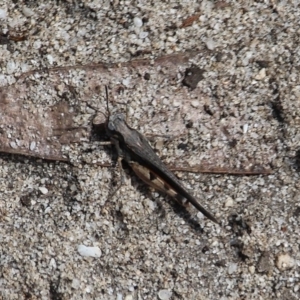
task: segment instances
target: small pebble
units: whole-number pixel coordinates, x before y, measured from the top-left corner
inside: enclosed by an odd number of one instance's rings
[[[123,299],[123,295],[119,293],[117,295],[117,300],[122,300]]]
[[[160,151],[163,149],[164,145],[164,140],[160,139],[159,138],[155,144],[155,148]]]
[[[40,192],[43,194],[47,194],[48,193],[48,189],[45,187],[39,187]]]
[[[295,263],[293,258],[288,254],[279,254],[276,259],[276,265],[278,269],[282,271],[290,269],[294,266]]]
[[[140,39],[144,39],[148,36],[148,32],[144,32],[144,31],[140,33],[139,36]]]
[[[101,251],[99,247],[88,247],[84,245],[79,245],[78,247],[78,251],[80,255],[86,257],[90,257],[99,258],[101,255]]]
[[[49,54],[46,56],[48,61],[50,65],[52,65],[54,61],[54,59],[52,55]]]
[[[7,12],[5,10],[1,9],[0,10],[0,19],[6,19],[7,15]]]
[[[10,144],[11,148],[16,149],[17,147],[17,145],[15,141],[11,141]]]
[[[76,278],[74,278],[72,282],[72,288],[77,289],[80,287],[80,281]]]
[[[143,22],[140,18],[136,17],[133,19],[134,26],[138,28],[142,27],[143,26]]]
[[[131,293],[132,292],[135,290],[134,285],[133,287],[132,285],[128,287],[128,289]]]
[[[228,197],[225,203],[225,207],[230,207],[234,205],[234,201],[233,200],[231,197]]]
[[[206,47],[210,50],[214,50],[215,48],[215,42],[211,39],[207,39],[205,43],[206,43]]]
[[[6,66],[6,70],[8,74],[10,74],[14,73],[17,67],[16,66],[15,62],[13,61],[8,61],[7,65]]]
[[[129,86],[130,82],[130,78],[127,78],[122,80],[122,84],[127,87]]]
[[[22,11],[24,15],[24,16],[29,17],[33,16],[34,14],[34,12],[30,9],[29,8],[24,6],[22,10]]]
[[[257,75],[255,77],[256,80],[263,80],[266,76],[266,69],[264,68],[262,69],[261,69]]]
[[[54,269],[58,268],[57,267],[56,260],[53,258],[51,258],[49,264],[49,266],[53,268]]]
[[[36,147],[36,142],[34,141],[33,140],[30,144],[30,150],[33,151]]]
[[[160,300],[167,300],[171,298],[172,294],[172,292],[168,290],[164,289],[162,291],[161,289],[158,293],[158,296]]]
[[[252,274],[256,273],[255,272],[255,267],[253,266],[249,266],[249,272]]]
[[[191,102],[191,106],[195,108],[199,107],[200,104],[198,100],[194,100],[192,101]]]
[[[243,127],[243,132],[245,135],[248,131],[249,125],[248,124],[244,124]]]
[[[230,275],[236,272],[237,270],[237,264],[235,263],[231,263],[228,268],[228,274],[230,274]]]
[[[247,51],[249,52],[246,52],[244,57],[242,61],[243,66],[247,66],[248,65],[251,58],[252,58],[253,54],[251,51]]]

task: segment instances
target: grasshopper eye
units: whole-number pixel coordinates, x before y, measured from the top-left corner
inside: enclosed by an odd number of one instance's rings
[[[110,131],[114,131],[115,129],[115,125],[116,115],[112,115],[111,117],[110,115],[107,126]]]
[[[110,131],[114,131],[115,130],[115,126],[113,121],[111,120],[109,121],[107,126]]]
[[[124,123],[125,118],[123,114],[118,114],[111,116],[109,119],[108,125],[107,126],[109,130],[113,131],[117,131],[117,129],[120,125],[120,123],[121,125],[123,121]]]
[[[118,119],[120,121],[124,121],[125,120],[125,116],[122,114],[118,114],[116,115],[116,119]]]

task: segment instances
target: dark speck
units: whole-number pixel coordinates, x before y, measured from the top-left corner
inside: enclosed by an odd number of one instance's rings
[[[143,23],[147,23],[149,20],[149,18],[147,17],[143,17],[142,19]]]
[[[198,82],[205,78],[204,77],[203,75],[205,71],[195,66],[187,69],[186,69],[185,73],[185,77],[183,80],[182,84],[191,88],[191,89],[195,89],[197,86]]]
[[[149,73],[145,73],[144,75],[144,79],[147,80],[151,79],[150,78],[150,74]]]
[[[218,261],[214,264],[218,267],[225,267],[226,265],[226,261],[224,260],[220,260]]]
[[[209,251],[209,247],[208,246],[204,246],[202,249],[202,253],[205,253]]]
[[[233,140],[229,141],[229,143],[228,143],[231,148],[234,148],[237,144],[237,140],[235,139],[231,139]]]
[[[184,143],[180,143],[177,147],[177,149],[184,150],[186,150],[188,148],[188,144]]]
[[[213,116],[213,113],[208,105],[204,105],[204,111],[211,116]]]
[[[186,125],[187,130],[188,129],[193,127],[193,122],[190,120],[189,120]]]
[[[293,214],[295,217],[299,217],[300,215],[300,207],[297,207],[294,212]]]
[[[272,110],[272,114],[275,119],[280,123],[283,123],[284,121],[284,119],[283,108],[279,98],[279,95],[276,100],[270,103]]]
[[[296,170],[299,172],[300,170],[300,150],[297,150],[296,153],[295,158],[294,156]]]
[[[24,195],[20,197],[20,201],[22,205],[26,207],[30,207],[31,205],[31,195],[29,194],[25,195]]]
[[[260,68],[267,68],[269,65],[269,61],[263,60],[257,60],[256,62]]]
[[[8,44],[9,43],[9,39],[7,34],[1,33],[0,36],[0,45]]]
[[[219,52],[220,53],[217,53],[216,57],[215,57],[217,62],[221,62],[223,57],[223,53]]]

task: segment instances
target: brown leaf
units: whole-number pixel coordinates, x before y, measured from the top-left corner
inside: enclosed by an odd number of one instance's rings
[[[194,22],[198,20],[200,16],[200,13],[197,13],[193,15],[183,20],[183,21],[180,27],[183,28],[191,26]]]
[[[125,77],[132,76],[131,84],[135,85],[144,81],[143,77],[134,74],[156,74],[157,81],[170,80],[177,75],[179,67],[184,68],[188,67],[190,57],[197,56],[198,52],[188,52],[160,57],[154,61],[146,60],[136,60],[124,63],[108,64],[101,63],[82,66],[60,67],[49,69],[32,71],[22,74],[18,79],[15,84],[0,88],[0,152],[14,153],[33,156],[53,160],[69,160],[62,153],[63,145],[84,141],[88,141],[91,133],[91,113],[86,113],[86,105],[93,103],[93,99],[99,98],[99,94],[103,93],[104,85],[108,85],[112,82],[121,82]],[[80,82],[72,82],[74,73],[82,75]],[[177,97],[181,98],[182,94],[178,92]]]

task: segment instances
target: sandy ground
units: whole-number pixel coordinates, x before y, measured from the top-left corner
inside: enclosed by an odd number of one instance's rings
[[[158,1],[95,1],[88,3],[73,1],[4,1],[0,2],[0,69],[0,150],[0,291],[1,299],[117,299],[300,299],[299,245],[300,93],[299,76],[300,60],[299,35],[300,8],[296,1],[201,1],[170,3]],[[120,182],[120,170],[115,167],[116,153],[113,147],[99,145],[105,138],[97,126],[94,117],[107,114],[104,85],[109,87],[110,110],[126,112],[129,125],[148,136],[158,154],[167,165],[184,167],[271,171],[271,175],[241,176],[176,172],[184,184],[220,221],[222,226],[214,224],[192,208],[188,214],[166,196],[152,192],[125,166],[125,182],[115,195],[109,196]]]

